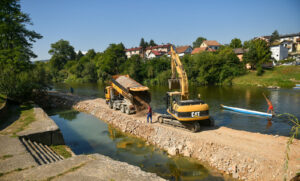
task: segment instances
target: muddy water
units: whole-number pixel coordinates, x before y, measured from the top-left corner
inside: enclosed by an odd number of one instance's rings
[[[274,106],[275,112],[279,114],[284,113],[290,113],[295,115],[299,120],[300,116],[300,90],[292,89],[271,89],[255,87],[227,86],[206,86],[208,87],[200,86],[190,86],[190,97],[195,99],[199,93],[202,99],[210,105],[210,114],[215,118],[217,126],[223,126],[235,129],[266,134],[289,136],[291,125],[287,119],[277,118],[272,119],[271,121],[264,117],[246,115],[220,109],[220,104],[264,112],[266,112],[268,107],[266,102],[262,94],[263,93],[271,100]],[[104,86],[99,84],[58,84],[53,87],[58,91],[67,92],[71,86],[75,89],[75,94],[80,95],[98,97],[104,97]],[[169,89],[165,86],[153,86],[155,87],[150,87],[152,99],[151,105],[152,105],[154,111],[161,113],[165,113],[166,107],[164,98],[165,94]]]
[[[164,152],[152,146],[148,145],[142,140],[124,134],[109,126],[95,117],[86,113],[82,113],[72,110],[47,110],[48,114],[56,123],[60,128],[63,134],[66,144],[77,154],[99,153],[110,157],[113,159],[129,163],[130,164],[138,166],[143,170],[154,173],[168,180],[232,180],[229,178],[225,178],[221,175],[213,171],[206,168],[197,161],[181,157],[170,157]]]

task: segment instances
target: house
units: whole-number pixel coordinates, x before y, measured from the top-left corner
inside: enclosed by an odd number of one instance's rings
[[[266,41],[268,43],[270,43],[271,36],[263,36],[259,37],[255,37],[254,40],[259,39]]]
[[[282,42],[286,40],[289,41],[293,41],[291,42],[296,43],[298,38],[300,38],[300,32],[298,33],[291,34],[281,35],[279,36],[280,40],[280,42]]]
[[[179,57],[181,57],[185,55],[186,54],[191,54],[191,53],[193,50],[191,46],[178,46],[177,48],[176,46],[176,51]]]
[[[243,61],[243,57],[245,53],[249,51],[249,49],[237,48],[233,50],[235,51],[234,52],[239,59],[241,63]],[[248,63],[247,62],[246,67],[247,69],[251,69],[251,65]]]
[[[164,52],[152,50],[147,54],[146,58],[150,59],[153,58],[159,57],[165,54]]]
[[[191,53],[192,55],[206,51],[211,52],[217,51],[216,50],[206,47],[197,47],[199,48],[194,48],[192,52]]]
[[[249,49],[237,48],[235,48],[234,51],[234,52],[235,53],[241,62],[243,60],[243,56],[247,51],[248,53]]]
[[[287,48],[289,53],[294,52],[292,51],[296,50],[296,44],[293,44],[295,43],[291,40],[284,40],[279,44],[281,44],[285,47]]]
[[[213,40],[205,40],[205,42],[204,40],[200,46],[200,48],[205,47],[210,48],[214,50],[218,50],[220,47],[221,46],[217,41]]]
[[[176,47],[176,53],[177,53],[179,57],[181,57],[187,54],[191,54],[193,50],[191,46],[180,46]],[[171,54],[171,53],[170,51],[168,54],[168,58]]]
[[[139,56],[143,57],[143,51],[142,47],[134,47],[136,48],[125,49],[125,53],[127,57],[128,58],[132,57],[134,55],[141,55]]]
[[[152,50],[161,52],[165,54],[166,54],[170,51],[171,45],[172,44],[165,44],[167,45],[163,45],[151,46],[147,47],[145,51],[147,57],[149,55]]]
[[[282,44],[278,44],[280,45],[274,45],[270,47],[270,50],[272,53],[271,57],[275,59],[277,61],[285,59],[288,57],[288,48],[287,48]]]

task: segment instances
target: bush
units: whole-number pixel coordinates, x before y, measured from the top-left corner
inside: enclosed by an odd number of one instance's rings
[[[4,66],[0,66],[2,70],[0,73],[0,93],[4,95],[9,99],[20,103],[26,101],[30,100],[35,97],[37,96],[35,95],[42,93],[48,88],[47,84],[49,79],[47,77],[44,70],[36,67],[31,69],[20,71],[16,71],[14,70],[12,65],[7,64]]]
[[[262,76],[264,72],[264,71],[261,65],[260,64],[257,68],[256,76],[257,75],[258,76]]]

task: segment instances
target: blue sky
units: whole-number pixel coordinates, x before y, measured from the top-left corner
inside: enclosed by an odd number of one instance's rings
[[[21,7],[22,11],[30,15],[33,25],[27,27],[43,35],[43,39],[37,41],[34,45],[33,50],[38,56],[35,60],[49,59],[51,55],[47,54],[51,44],[61,39],[68,40],[75,50],[79,50],[86,51],[93,48],[97,51],[104,51],[110,43],[118,43],[122,42],[126,48],[138,46],[142,37],[148,41],[152,39],[157,43],[172,43],[176,45],[190,45],[197,37],[202,36],[211,40],[216,40],[223,44],[228,43],[235,37],[239,38],[243,41],[248,40],[254,37],[264,35],[269,35],[276,29],[281,34],[295,33],[300,32],[300,0],[215,0],[211,1],[205,0],[111,0],[90,0],[86,1],[72,0],[51,0],[47,1],[29,0],[21,0]]]

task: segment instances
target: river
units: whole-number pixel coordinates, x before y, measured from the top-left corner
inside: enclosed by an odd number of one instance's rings
[[[291,123],[288,119],[278,118],[276,117],[269,121],[264,117],[246,115],[224,110],[220,108],[220,104],[264,112],[267,111],[268,106],[262,94],[264,93],[271,101],[274,105],[274,109],[277,114],[290,113],[294,115],[299,119],[300,117],[300,90],[292,89],[271,89],[259,87],[239,86],[190,86],[190,98],[196,98],[200,94],[202,99],[210,106],[210,115],[214,117],[216,126],[223,126],[234,129],[267,134],[289,136],[291,128]],[[88,83],[82,84],[74,83],[72,84],[55,84],[53,89],[63,92],[69,92],[70,86],[74,87],[74,94],[83,96],[87,96],[104,98],[104,85]],[[150,89],[152,100],[151,104],[155,112],[164,113],[166,112],[165,98],[165,94],[169,89],[165,86],[152,86]]]
[[[213,170],[209,169],[193,159],[178,156],[170,157],[165,152],[145,143],[143,140],[127,135],[107,125],[106,123],[91,115],[73,110],[51,109],[53,110],[47,110],[48,115],[56,122],[62,132],[66,144],[72,149],[75,154],[82,154],[99,153],[108,156],[113,159],[125,162],[140,167],[143,171],[152,172],[168,180],[212,180],[216,181],[229,180],[233,180],[228,176],[224,176]]]

